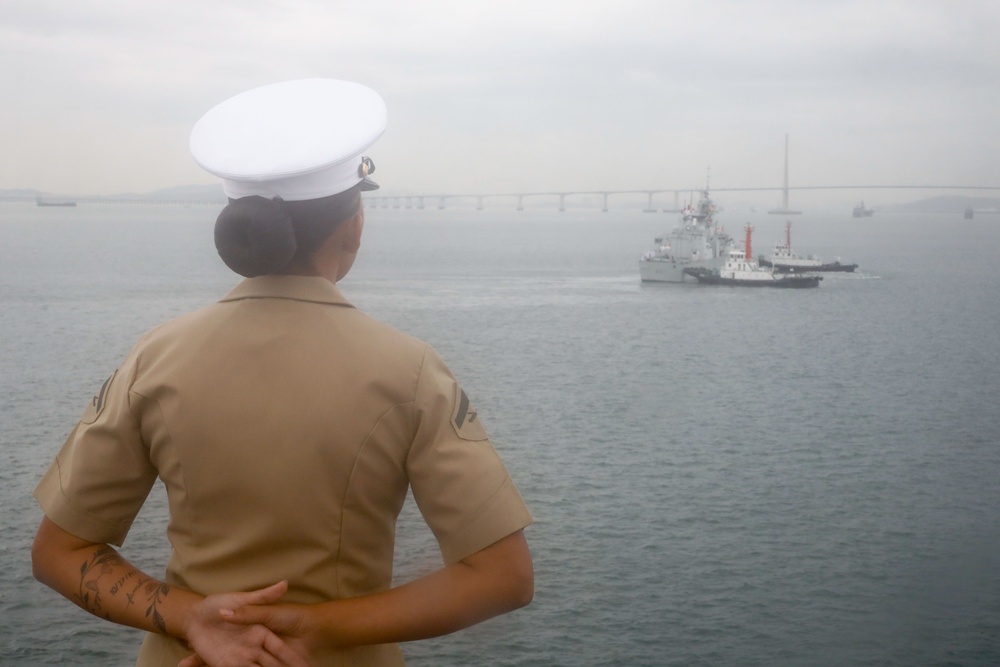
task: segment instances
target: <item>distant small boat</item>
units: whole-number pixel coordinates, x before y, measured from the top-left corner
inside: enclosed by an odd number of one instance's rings
[[[864,217],[869,217],[873,216],[874,210],[866,207],[863,201],[855,206],[852,213],[853,217],[857,218]]]
[[[66,198],[43,197],[39,196],[36,199],[36,205],[40,207],[46,206],[51,207],[74,207],[78,204],[74,200]]]

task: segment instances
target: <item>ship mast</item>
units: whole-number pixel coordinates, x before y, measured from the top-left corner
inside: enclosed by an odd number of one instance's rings
[[[788,200],[788,135],[786,132],[785,139],[785,153],[784,168],[783,191],[783,201],[782,208],[787,211],[789,207]]]

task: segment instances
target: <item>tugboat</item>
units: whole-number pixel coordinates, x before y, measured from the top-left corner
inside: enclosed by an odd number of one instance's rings
[[[856,263],[844,264],[838,260],[831,263],[824,263],[818,258],[812,255],[804,257],[794,255],[791,250],[790,231],[792,221],[786,221],[786,229],[785,242],[776,244],[770,256],[758,256],[758,263],[763,267],[773,267],[776,272],[785,273],[796,271],[854,272],[858,265]]]
[[[780,273],[771,268],[762,267],[752,259],[752,246],[751,242],[752,228],[748,223],[745,229],[745,250],[733,249],[728,252],[728,257],[721,269],[712,269],[701,267],[689,267],[684,269],[685,273],[692,276],[700,283],[705,284],[756,287],[770,287],[799,288],[818,287],[822,277],[791,272],[787,273]]]
[[[644,254],[638,262],[641,281],[660,282],[690,282],[693,276],[685,272],[685,268],[701,267],[708,269],[722,267],[728,250],[734,245],[733,239],[717,226],[714,217],[717,208],[706,189],[701,191],[697,206],[689,203],[682,209],[680,224],[668,234],[654,239],[654,249]]]
[[[854,207],[852,214],[855,218],[867,217],[871,217],[874,213],[873,209],[866,208],[866,207],[863,201]]]

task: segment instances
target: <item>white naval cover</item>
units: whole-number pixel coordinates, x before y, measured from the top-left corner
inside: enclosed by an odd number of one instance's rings
[[[360,168],[363,154],[384,132],[387,122],[387,107],[380,95],[366,86],[344,80],[316,78],[287,81],[259,87],[234,96],[211,109],[195,125],[190,136],[190,150],[195,161],[208,172],[221,178],[227,196],[234,199],[254,195],[270,198],[277,196],[289,201],[314,199],[343,192],[365,179],[366,174]]]

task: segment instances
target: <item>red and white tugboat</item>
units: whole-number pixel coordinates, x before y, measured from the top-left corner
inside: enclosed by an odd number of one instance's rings
[[[817,287],[822,278],[821,276],[798,274],[794,272],[779,273],[772,267],[765,268],[752,259],[752,227],[747,223],[745,230],[745,250],[731,249],[724,264],[720,269],[686,268],[685,272],[697,279],[699,283],[718,285],[757,287],[773,287],[798,288]]]
[[[759,256],[758,263],[764,267],[773,267],[775,271],[783,273],[792,272],[814,272],[818,271],[831,272],[854,272],[858,264],[843,264],[838,260],[831,263],[825,263],[813,255],[803,257],[792,253],[790,235],[791,221],[786,221],[785,243],[778,242],[769,256]]]

